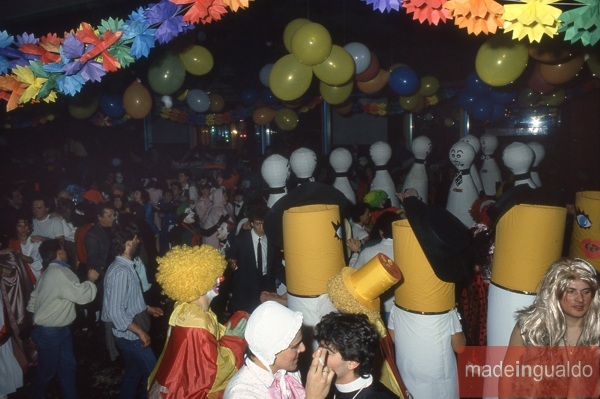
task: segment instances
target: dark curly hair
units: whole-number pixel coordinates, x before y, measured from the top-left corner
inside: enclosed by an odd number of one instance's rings
[[[367,316],[360,314],[337,313],[333,312],[324,316],[315,328],[314,337],[320,346],[325,346],[335,351],[339,352],[344,361],[354,361],[360,364],[354,371],[356,376],[365,377],[372,373],[374,359],[379,347],[379,336],[375,327],[370,324]]]

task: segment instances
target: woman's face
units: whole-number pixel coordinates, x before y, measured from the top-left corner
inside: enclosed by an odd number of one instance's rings
[[[29,233],[29,227],[30,229],[29,223],[28,223],[24,220],[19,220],[16,225],[16,230],[19,237],[23,236],[27,236]]]
[[[560,301],[560,305],[566,317],[577,318],[583,318],[589,309],[593,297],[593,291],[589,284],[580,280],[573,280],[568,286]]]
[[[138,190],[136,190],[133,195],[133,197],[135,201],[139,201],[141,198],[141,192]]]
[[[280,352],[276,356],[275,361],[271,368],[275,371],[282,369],[291,372],[296,370],[298,366],[298,362],[299,354],[305,351],[305,346],[302,341],[302,334],[300,330],[299,330],[287,349]]]
[[[120,210],[121,209],[123,204],[121,198],[119,197],[115,197],[114,200],[113,204],[116,210]]]

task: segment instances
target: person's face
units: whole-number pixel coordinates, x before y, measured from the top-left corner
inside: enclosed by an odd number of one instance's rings
[[[341,354],[330,345],[321,342],[318,347],[328,352],[325,365],[335,372],[336,376],[336,383],[343,384],[351,382],[356,379],[354,371],[358,365],[358,363],[354,361],[347,361],[343,359]],[[314,356],[319,352],[315,352]]]
[[[130,241],[131,248],[130,251],[131,259],[133,259],[139,254],[140,250],[140,243],[139,239],[137,235],[135,235],[132,241]]]
[[[20,191],[21,190],[16,190],[12,192],[12,199],[8,201],[14,206],[20,207],[23,203],[23,197]]]
[[[55,259],[65,262],[69,261],[68,260],[68,256],[63,246],[61,249],[57,251],[57,258]]]
[[[369,222],[371,217],[371,213],[369,209],[366,209],[366,210],[364,214],[360,216],[360,223],[363,225],[367,225]]]
[[[264,229],[264,222],[263,220],[260,220],[256,221],[252,221],[250,224],[256,234],[260,237],[261,237],[265,234]]]
[[[224,281],[224,278],[225,277],[221,276],[216,279],[216,284],[208,291],[206,295],[208,296],[210,300],[214,299],[215,297],[219,295],[219,289],[220,283]]]
[[[227,223],[222,223],[219,227],[217,231],[217,237],[220,241],[224,241],[226,240],[228,235],[227,228]]]
[[[163,198],[166,203],[171,203],[169,202],[173,201],[173,195],[170,193],[165,193],[163,196]]]
[[[583,317],[587,312],[593,297],[593,291],[589,284],[580,280],[574,280],[569,284],[565,293],[560,301],[560,305],[566,317],[579,318]]]
[[[16,229],[18,237],[26,236],[30,233],[29,232],[30,227],[28,222],[24,220],[19,220],[16,225]]]
[[[202,195],[204,198],[208,198],[210,195],[210,187],[202,187],[201,190]]]
[[[182,186],[186,184],[188,179],[188,177],[184,174],[186,173],[179,173],[178,176],[178,180],[182,185]]]
[[[174,197],[178,197],[180,195],[181,191],[177,185],[172,185],[171,188],[173,192]]]
[[[234,197],[234,201],[237,203],[239,203],[243,202],[244,198],[243,195],[239,194]]]
[[[41,220],[45,219],[48,214],[49,208],[46,207],[44,201],[38,200],[34,201],[33,202],[32,207],[32,211],[33,215],[37,220]]]
[[[99,222],[102,227],[112,227],[115,221],[115,211],[112,209],[105,209],[104,212],[103,216],[97,218]]]
[[[135,201],[139,201],[141,198],[141,192],[138,190],[136,190],[133,195],[133,197]]]
[[[299,354],[305,351],[305,347],[302,341],[302,334],[300,330],[299,330],[287,349],[280,352],[276,355],[274,364],[270,367],[275,371],[282,369],[291,372],[297,370]]]
[[[121,209],[123,204],[121,198],[119,197],[115,197],[113,203],[114,207],[118,210],[120,210]]]

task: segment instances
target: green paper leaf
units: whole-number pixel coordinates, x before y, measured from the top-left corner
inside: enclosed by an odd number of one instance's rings
[[[35,76],[47,78],[48,77],[48,73],[44,71],[43,71],[42,67],[45,65],[43,63],[37,60],[30,60],[29,62],[30,66],[29,67]]]
[[[111,16],[108,20],[102,20],[100,26],[98,26],[98,31],[99,29],[100,34],[104,34],[106,31],[110,30],[114,32],[115,32],[121,28],[121,27],[124,23],[124,21],[118,18],[114,20]]]
[[[118,60],[122,68],[124,68],[128,66],[136,60],[130,55],[131,48],[125,44],[121,41],[117,41],[115,44],[109,47],[108,52]]]

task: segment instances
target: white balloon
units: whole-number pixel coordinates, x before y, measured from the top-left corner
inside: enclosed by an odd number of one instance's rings
[[[363,44],[357,42],[353,42],[344,46],[344,49],[351,55],[354,60],[355,64],[355,74],[357,75],[367,70],[371,63],[371,53],[369,49]]]
[[[261,82],[264,86],[269,87],[270,87],[269,79],[271,71],[274,65],[275,64],[271,63],[263,66],[260,71],[259,76]]]
[[[166,108],[171,108],[173,103],[172,101],[172,97],[167,95],[165,95],[161,97],[161,100]]]
[[[210,98],[208,94],[201,90],[197,89],[193,89],[189,91],[186,99],[188,104],[194,111],[199,112],[204,112],[208,110],[210,106]]]

